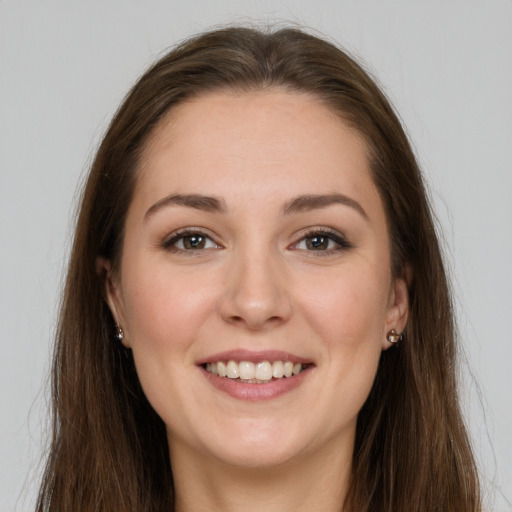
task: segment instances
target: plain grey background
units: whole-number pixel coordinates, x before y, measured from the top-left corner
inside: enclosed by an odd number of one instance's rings
[[[463,347],[467,361],[461,369],[467,417],[488,496],[495,495],[487,510],[512,510],[512,443],[512,67],[512,4],[511,0],[415,1],[272,0],[102,1],[0,1],[0,511],[31,510],[38,483],[38,464],[44,449],[49,352],[72,225],[73,198],[108,121],[134,80],[164,49],[187,36],[219,24],[250,21],[260,23],[290,22],[306,25],[335,40],[365,62],[395,104],[407,128],[430,187],[443,236],[448,265],[452,273]]]

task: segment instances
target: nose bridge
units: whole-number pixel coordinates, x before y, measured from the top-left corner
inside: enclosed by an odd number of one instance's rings
[[[221,307],[221,312],[226,321],[242,324],[252,329],[258,329],[270,322],[275,323],[283,322],[289,317],[291,310],[291,304],[286,290],[283,265],[278,250],[269,245],[256,240],[248,240],[234,250]]]

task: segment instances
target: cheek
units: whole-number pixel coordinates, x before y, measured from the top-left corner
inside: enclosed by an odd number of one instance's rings
[[[126,276],[123,282],[124,302],[126,316],[128,341],[132,350],[139,380],[147,398],[166,424],[172,424],[175,420],[172,411],[188,409],[190,396],[181,392],[187,388],[182,384],[187,381],[189,369],[195,365],[194,343],[198,340],[201,325],[203,325],[215,301],[209,286],[202,286],[191,276],[176,271],[170,272],[169,267],[156,265],[149,271],[146,265],[141,269],[126,267]]]
[[[307,318],[311,333],[317,334],[325,351],[322,370],[326,387],[322,392],[326,402],[324,410],[329,411],[325,421],[330,423],[334,429],[339,425],[355,420],[368,395],[373,384],[381,354],[383,328],[386,314],[388,291],[385,275],[376,275],[376,271],[368,272],[357,272],[353,271],[340,274],[334,279],[324,283],[323,291],[305,296],[302,305],[303,316]],[[340,406],[333,408],[333,403]]]
[[[199,326],[203,324],[216,300],[211,291],[213,287],[186,272],[170,271],[169,267],[156,265],[150,272],[147,267],[141,272],[135,268],[127,269],[127,277],[123,289],[126,298],[125,305],[128,337],[142,382],[144,367],[153,373],[154,367],[166,367],[165,371],[169,371],[169,366],[173,365],[172,373],[181,372],[183,365],[175,365],[177,361],[191,366],[195,362],[190,350],[197,338]],[[136,280],[130,276],[142,276]]]
[[[358,347],[367,343],[372,343],[379,347],[387,310],[388,286],[385,276],[381,275],[374,269],[370,269],[366,272],[357,271],[347,268],[345,272],[340,272],[331,278],[320,281],[316,280],[309,289],[314,290],[310,293],[301,293],[301,307],[303,314],[316,332],[320,333],[322,338],[334,349],[358,349]]]
[[[146,268],[142,270],[135,268],[127,270],[123,288],[125,309],[127,313],[127,321],[133,335],[146,333],[150,335],[166,331],[169,336],[177,329],[192,327],[193,323],[187,322],[188,318],[200,313],[202,305],[207,298],[203,287],[199,288],[199,283],[195,282],[193,276],[182,275],[178,272],[171,272],[164,267],[155,266],[153,270]],[[169,330],[172,325],[173,329]]]

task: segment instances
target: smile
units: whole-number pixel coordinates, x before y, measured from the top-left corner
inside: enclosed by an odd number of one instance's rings
[[[240,361],[230,360],[228,361],[208,362],[203,365],[204,369],[211,374],[234,380],[242,381],[248,384],[261,384],[280,379],[287,378],[300,374],[309,365],[298,362],[276,360],[272,362],[267,360],[255,363],[250,361]]]
[[[277,350],[269,350],[255,351],[244,349],[234,349],[210,355],[196,361],[196,365],[200,368],[210,385],[235,399],[254,401],[265,401],[279,397],[301,387],[303,382],[309,380],[308,376],[312,374],[316,365],[314,361],[288,352]]]

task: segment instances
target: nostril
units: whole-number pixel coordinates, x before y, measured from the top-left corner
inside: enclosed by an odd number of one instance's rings
[[[228,322],[232,323],[233,325],[242,326],[250,330],[259,330],[267,328],[272,326],[276,326],[285,320],[281,317],[276,315],[269,317],[258,317],[250,316],[246,317],[235,315],[229,318]]]
[[[291,304],[288,296],[283,291],[277,280],[269,273],[264,275],[260,272],[256,275],[250,275],[244,274],[244,278],[235,279],[219,297],[218,310],[222,318],[233,325],[242,326],[252,330],[260,329],[271,325],[276,326],[289,318],[291,313]]]

